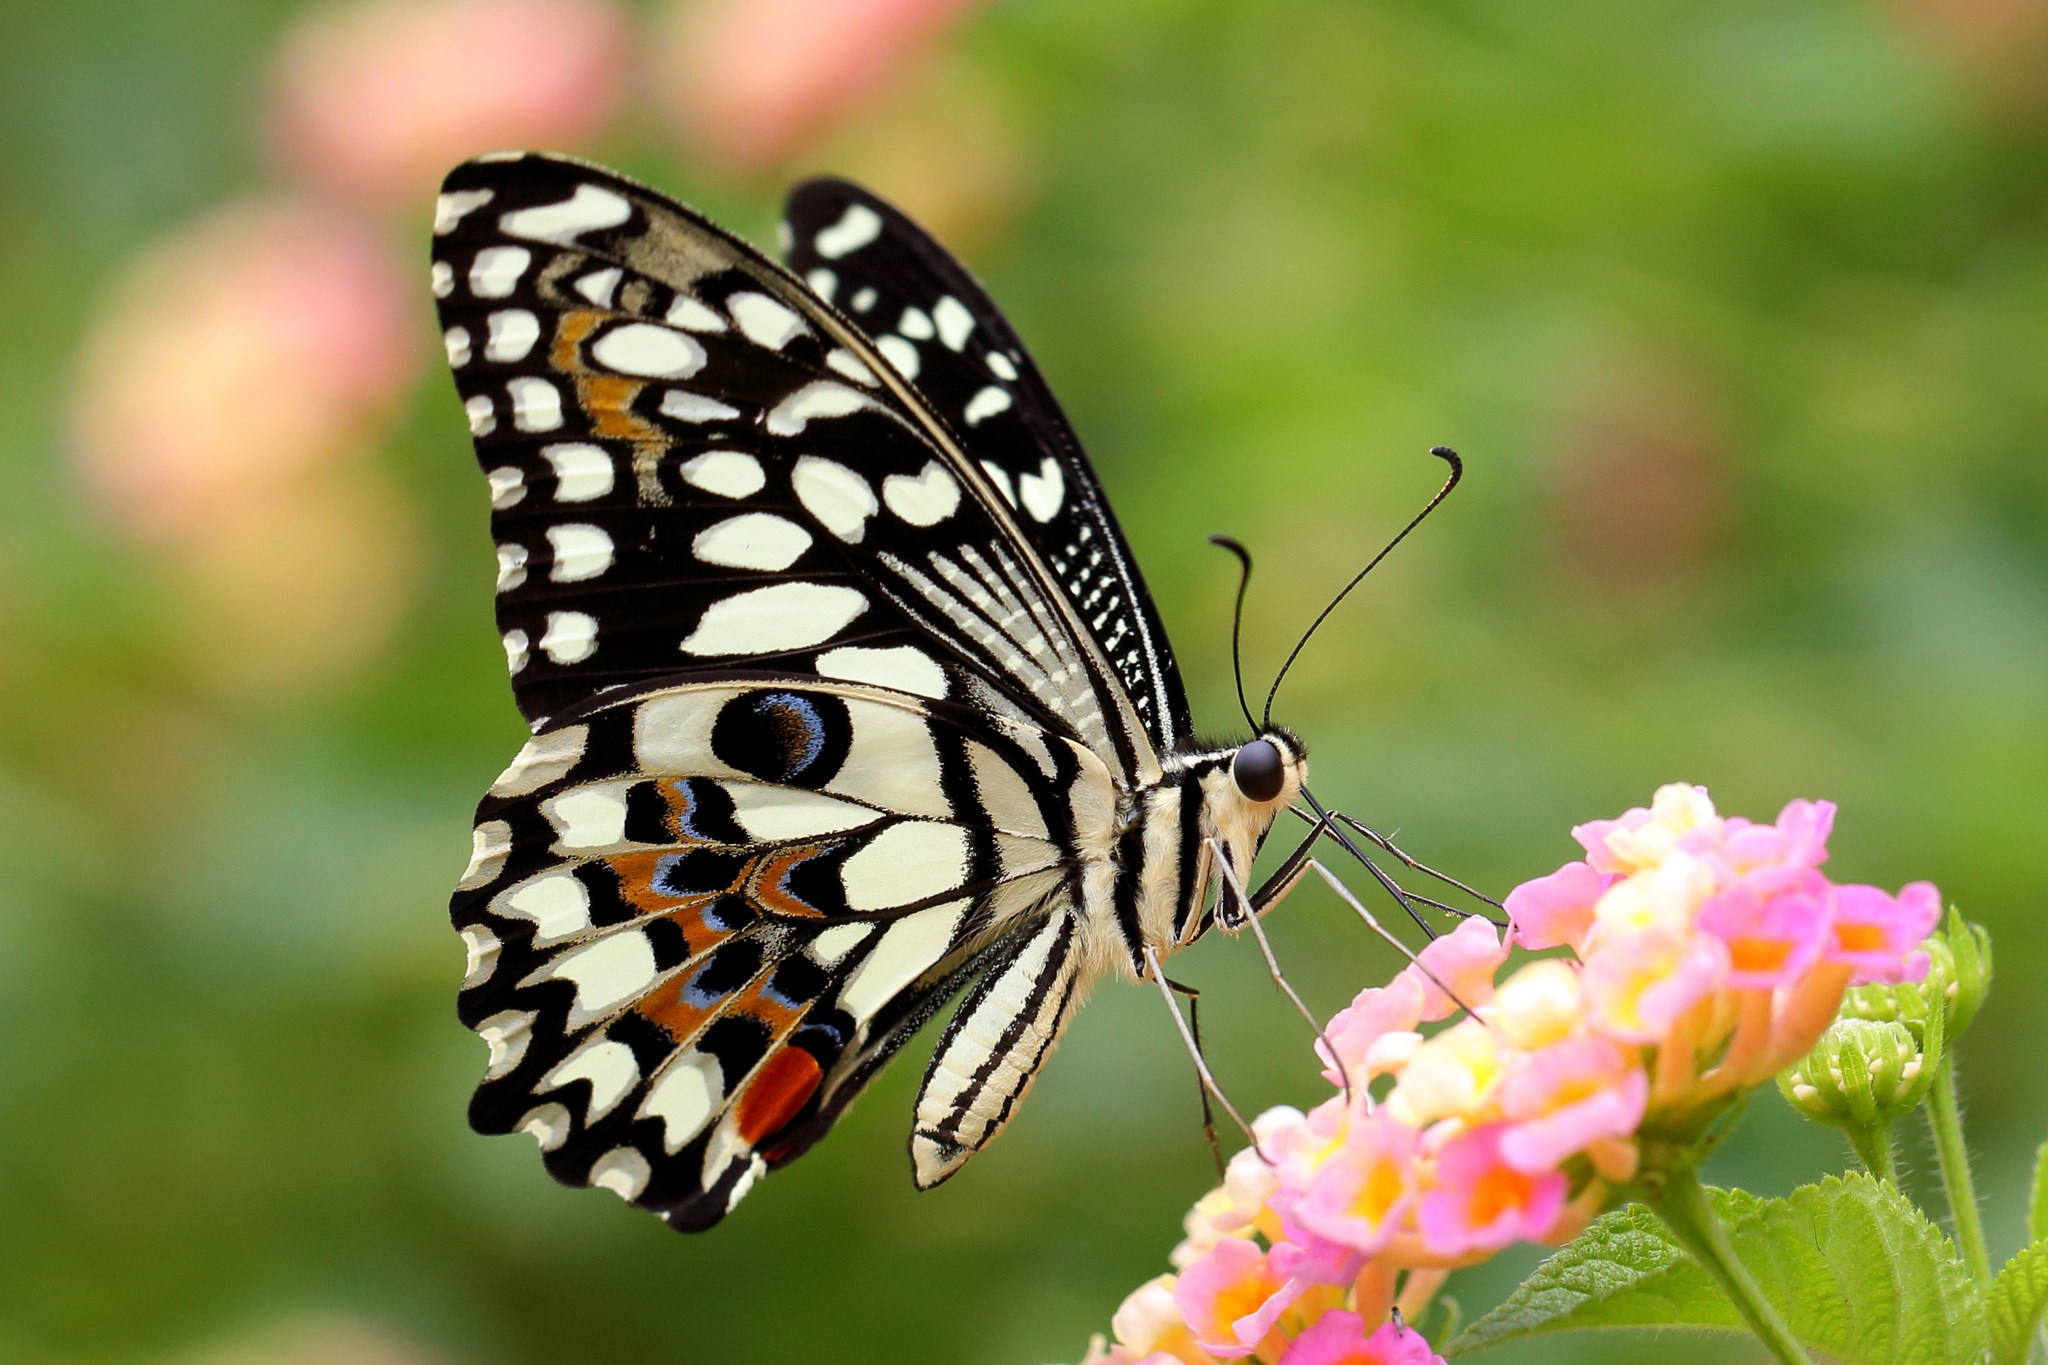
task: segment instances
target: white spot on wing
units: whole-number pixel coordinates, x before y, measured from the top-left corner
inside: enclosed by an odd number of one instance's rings
[[[615,372],[652,378],[679,379],[694,375],[706,362],[706,353],[702,345],[686,333],[650,323],[636,322],[612,329],[591,346],[592,360]]]
[[[970,311],[955,297],[947,295],[940,298],[931,312],[940,338],[946,347],[956,352],[961,350],[974,329],[975,321]]]
[[[839,925],[823,930],[805,947],[805,954],[820,965],[829,969],[838,964],[873,931],[873,925],[861,923]]]
[[[1040,472],[1024,474],[1019,481],[1019,496],[1025,508],[1033,518],[1042,523],[1050,520],[1060,509],[1064,496],[1063,474],[1059,462],[1053,457],[1048,456],[1042,459]]]
[[[444,334],[444,344],[449,364],[454,368],[458,368],[468,363],[471,357],[471,340],[467,329],[459,326],[449,328]]]
[[[530,979],[567,979],[575,984],[576,1002],[569,1021],[572,1028],[634,999],[652,986],[658,974],[653,949],[643,931],[635,929],[614,933],[560,953]]]
[[[891,688],[935,699],[946,697],[946,676],[939,664],[921,650],[911,646],[885,647],[844,646],[820,653],[814,665],[821,676]]]
[[[991,461],[983,460],[981,466],[1006,502],[1013,508],[1017,506],[1017,498],[1008,471]]]
[[[472,436],[486,436],[496,429],[496,420],[493,400],[486,394],[476,394],[467,399],[464,406]]]
[[[541,452],[552,468],[556,477],[555,498],[557,502],[572,503],[589,502],[612,492],[615,477],[611,457],[600,447],[582,443],[564,443],[545,447]]]
[[[723,1077],[717,1058],[693,1049],[676,1057],[650,1088],[639,1109],[640,1116],[661,1118],[665,1126],[663,1145],[672,1156],[700,1133],[723,1099]]]
[[[543,1152],[555,1150],[569,1135],[573,1127],[572,1117],[566,1107],[558,1103],[551,1102],[536,1107],[526,1114],[517,1125],[517,1130],[533,1136]]]
[[[607,1189],[629,1202],[640,1195],[650,1177],[650,1168],[645,1156],[631,1146],[622,1146],[605,1153],[592,1164],[589,1183],[592,1187]]]
[[[490,1051],[484,1079],[496,1079],[517,1067],[531,1041],[531,1028],[535,1017],[530,1011],[506,1010],[485,1019],[476,1024],[475,1031],[486,1043]]]
[[[621,225],[629,219],[632,207],[625,198],[611,190],[592,184],[578,185],[569,201],[519,210],[500,215],[499,226],[508,235],[573,246],[575,237],[582,233]]]
[[[922,821],[907,821],[883,828],[843,864],[842,876],[848,908],[857,911],[877,911],[927,899],[956,889],[966,877],[968,865],[968,835],[960,826]]]
[[[626,1044],[600,1035],[585,1043],[567,1056],[546,1074],[539,1088],[550,1090],[581,1080],[590,1084],[590,1101],[585,1120],[587,1124],[596,1121],[615,1107],[632,1089],[639,1079],[639,1070],[631,1048]]]
[[[852,742],[840,774],[825,788],[832,793],[905,814],[950,818],[953,812],[944,793],[938,751],[926,720],[914,711],[885,702],[849,699],[847,704],[853,725]]]
[[[692,542],[692,554],[699,562],[725,567],[770,571],[786,569],[811,546],[813,538],[804,528],[785,518],[771,513],[753,512],[729,518],[699,532]]]
[[[726,308],[744,335],[756,344],[772,350],[778,350],[806,331],[803,321],[795,312],[765,294],[749,291],[734,293],[726,301]]]
[[[869,387],[876,387],[879,382],[873,372],[857,357],[850,351],[842,347],[833,349],[826,357],[826,363],[829,368],[843,376]]]
[[[488,926],[477,925],[464,928],[460,935],[464,943],[466,956],[465,974],[461,989],[468,990],[488,980],[494,971],[502,945],[494,932]]]
[[[738,409],[708,396],[684,390],[671,389],[664,392],[658,409],[662,414],[679,420],[699,424],[712,421],[729,420],[741,416]]]
[[[497,913],[532,920],[537,926],[535,944],[542,946],[588,929],[591,923],[588,893],[580,881],[566,871],[556,871],[539,876],[498,898],[493,908]]]
[[[920,370],[920,356],[914,344],[890,332],[876,339],[876,347],[890,363],[905,379],[915,380]]]
[[[864,287],[855,293],[851,301],[853,309],[858,312],[865,312],[872,308],[877,299],[877,291],[871,287]]]
[[[622,271],[616,267],[609,267],[581,277],[574,286],[577,293],[597,307],[607,309],[612,307],[616,289],[622,277]]]
[[[507,389],[511,399],[514,423],[522,431],[533,432],[553,430],[562,426],[562,403],[560,393],[548,380],[529,375],[513,377],[507,381]]]
[[[457,884],[459,889],[468,890],[486,885],[498,875],[511,849],[511,828],[508,822],[493,819],[476,825],[473,830],[473,844],[471,860]]]
[[[541,332],[536,314],[522,309],[508,309],[492,313],[488,320],[488,335],[484,358],[496,363],[510,363],[524,360]]]
[[[928,340],[936,336],[936,327],[930,316],[916,307],[907,307],[899,322],[897,330],[906,336],[916,340]]]
[[[750,496],[765,487],[765,475],[758,460],[750,454],[736,451],[708,451],[693,458],[682,465],[680,471],[685,481],[697,488],[722,496],[736,499]]]
[[[501,797],[526,795],[565,776],[583,755],[588,733],[588,726],[577,725],[538,734],[529,740],[489,789],[492,795]]]
[[[627,810],[624,792],[617,784],[573,789],[550,798],[541,804],[541,812],[558,833],[557,845],[563,850],[582,850],[608,848],[623,842]]]
[[[718,333],[728,331],[726,321],[696,297],[680,294],[674,299],[665,316],[665,320],[672,325],[699,332]]]
[[[531,252],[523,246],[492,246],[480,250],[475,256],[469,274],[471,293],[484,298],[500,298],[509,296],[532,259]]]
[[[496,546],[497,573],[495,591],[500,594],[514,590],[523,585],[527,576],[526,564],[530,554],[525,546],[515,543],[503,543]]]
[[[942,464],[933,459],[916,477],[900,474],[891,475],[883,481],[882,500],[897,516],[911,525],[928,528],[951,516],[960,504],[959,484]]]
[[[1005,381],[1013,381],[1018,378],[1019,372],[1009,356],[999,351],[991,351],[986,358],[987,365],[992,374]]]
[[[839,281],[832,270],[820,267],[809,272],[806,277],[806,282],[812,292],[826,302],[831,302]]]
[[[587,523],[566,523],[547,527],[546,534],[554,559],[548,576],[552,582],[581,582],[601,576],[611,565],[614,557],[613,540],[603,528]]]
[[[1012,401],[1009,392],[1000,386],[990,385],[978,390],[964,407],[963,416],[967,425],[973,426],[1008,409]]]
[[[490,505],[495,510],[501,510],[516,505],[525,495],[524,473],[516,466],[502,466],[489,471],[486,476],[490,494]]]
[[[880,407],[873,400],[853,389],[834,381],[814,381],[799,389],[776,405],[768,414],[765,425],[770,433],[779,436],[799,435],[813,419],[845,416],[864,409]]]
[[[701,657],[772,652],[818,645],[836,634],[865,610],[868,601],[859,590],[845,585],[788,582],[742,592],[716,602],[706,609],[693,632],[680,643],[683,652]]]
[[[454,273],[451,265],[444,261],[436,261],[432,264],[430,275],[432,293],[437,298],[446,298],[452,293],[454,284]]]
[[[745,782],[730,782],[723,787],[734,803],[736,820],[747,834],[760,841],[777,841],[806,838],[852,830],[875,822],[881,815],[865,806],[802,789]]]
[[[546,627],[539,646],[556,665],[568,665],[581,662],[595,653],[597,624],[593,617],[583,612],[563,611],[548,613]]]
[[[526,631],[515,629],[505,633],[500,640],[506,656],[509,674],[517,675],[527,665],[529,657],[529,643]]]
[[[818,253],[828,259],[837,259],[870,243],[879,237],[884,221],[874,210],[863,204],[854,203],[849,205],[836,223],[819,231],[813,239]]]
[[[839,994],[839,1004],[858,1021],[865,1021],[906,986],[937,963],[951,945],[954,930],[967,903],[960,901],[910,914],[892,925],[854,972]]]
[[[840,463],[816,456],[803,456],[797,460],[791,474],[792,488],[800,503],[832,534],[847,543],[858,543],[864,538],[866,521],[875,514],[879,506],[871,486],[858,474]]]

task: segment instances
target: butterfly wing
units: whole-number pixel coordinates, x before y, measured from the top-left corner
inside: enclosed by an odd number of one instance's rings
[[[860,330],[781,269],[691,212],[623,178],[565,158],[526,155],[473,161],[451,174],[437,210],[434,281],[455,378],[492,491],[499,620],[517,697],[537,734],[479,809],[475,858],[452,903],[473,959],[460,1013],[493,1049],[471,1116],[480,1130],[533,1133],[558,1179],[611,1188],[687,1229],[716,1222],[758,1174],[813,1143],[908,1034],[979,975],[927,1078],[913,1150],[920,1184],[940,1180],[1001,1127],[1091,976],[1075,878],[1080,847],[1105,845],[1119,788],[1158,775],[1157,751],[1118,673],[996,482]]]
[[[915,385],[966,444],[1013,509],[1024,538],[1045,560],[1065,595],[1078,606],[1143,719],[1154,745],[1163,752],[1192,733],[1188,705],[1165,631],[1105,494],[1070,424],[1021,340],[973,277],[953,256],[901,212],[859,186],[823,177],[793,189],[784,208],[788,264],[816,292],[860,322],[895,369]]]
[[[558,157],[523,155],[469,162],[449,175],[437,212],[434,281],[454,376],[491,489],[499,566],[498,618],[521,709],[535,723],[598,692],[698,667],[760,663],[791,674],[874,682],[973,704],[1079,737],[1121,773],[1157,775],[1156,748],[1116,670],[991,477],[861,331],[776,264],[675,202],[597,167]]]
[[[470,1113],[480,1131],[532,1133],[558,1180],[602,1186],[690,1231],[717,1222],[761,1172],[791,1160],[817,1139],[901,1042],[980,970],[1007,981],[1049,925],[1073,925],[1072,790],[1110,791],[1107,770],[1079,743],[948,703],[851,683],[792,682],[779,674],[732,673],[601,696],[555,719],[532,739],[480,804],[474,857],[453,900],[452,915],[471,952],[458,1012],[491,1045],[491,1061]],[[1031,963],[1060,1008],[1028,1012],[1049,1036],[982,1048],[1007,1074],[950,1092],[969,1111],[1018,1096],[1078,989],[1075,955],[1048,964],[1043,946]],[[927,1127],[963,1153],[982,1138],[939,1113]]]

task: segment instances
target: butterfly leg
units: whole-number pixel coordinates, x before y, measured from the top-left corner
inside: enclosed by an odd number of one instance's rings
[[[1231,923],[1219,913],[1218,924],[1228,932],[1241,928],[1250,930],[1262,953],[1272,980],[1316,1033],[1322,1054],[1332,1060],[1338,1069],[1347,1101],[1350,1095],[1349,1075],[1325,1036],[1322,1024],[1310,1010],[1283,973],[1260,921],[1261,914],[1281,897],[1276,895],[1261,905],[1247,892],[1219,842],[1211,837],[1206,841],[1209,853],[1226,887],[1236,898],[1234,904],[1251,907],[1252,912],[1244,915],[1241,925]]]
[[[1227,1174],[1226,1162],[1222,1152],[1215,1126],[1213,1109],[1208,1089],[1198,1078],[1198,1095],[1200,1100],[1204,1135],[1217,1169],[1219,1181]],[[1166,985],[1189,1001],[1190,1036],[1198,1054],[1202,1048],[1199,1023],[1199,989],[1166,977]]]
[[[1173,1018],[1177,1030],[1193,1062],[1199,1079],[1206,1093],[1211,1095],[1237,1127],[1243,1132],[1262,1161],[1273,1164],[1259,1146],[1257,1136],[1219,1086],[1208,1066],[1199,1045],[1175,1002],[1174,989],[1164,974],[1157,948],[1148,944],[1143,949],[1147,977],[1156,982]]]

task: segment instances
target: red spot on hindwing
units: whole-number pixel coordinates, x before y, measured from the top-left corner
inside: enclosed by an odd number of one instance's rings
[[[737,1134],[749,1144],[756,1144],[785,1125],[800,1111],[823,1080],[818,1061],[802,1048],[785,1046],[767,1060],[739,1098],[736,1110]]]

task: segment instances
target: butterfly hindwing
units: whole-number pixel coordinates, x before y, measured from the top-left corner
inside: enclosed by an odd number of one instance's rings
[[[491,1046],[491,1061],[470,1113],[479,1130],[533,1134],[557,1179],[606,1187],[688,1229],[716,1222],[760,1171],[791,1159],[817,1139],[894,1048],[986,964],[1008,960],[1071,900],[1071,805],[1057,794],[1108,779],[1090,753],[1070,740],[886,689],[735,673],[601,696],[538,732],[479,806],[475,856],[452,905],[472,958],[458,1012]]]
[[[788,263],[812,288],[863,326],[895,369],[914,382],[943,420],[950,424],[1014,510],[1024,539],[1039,552],[1105,652],[1142,717],[1155,747],[1164,752],[1192,732],[1187,704],[1166,634],[1118,523],[1078,439],[1025,346],[971,274],[945,249],[896,208],[850,182],[822,177],[795,187],[784,208]]]

